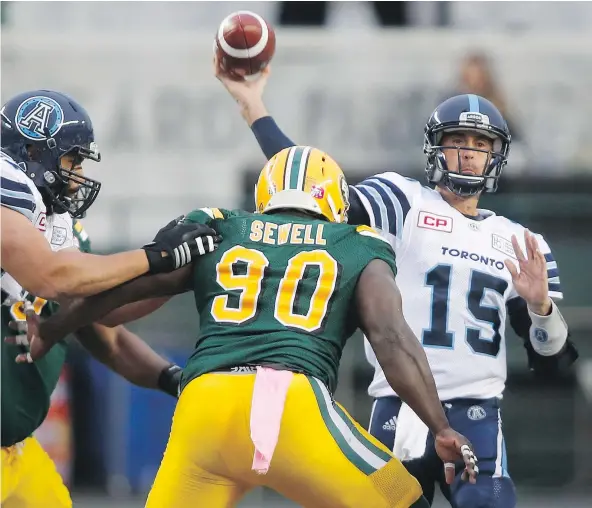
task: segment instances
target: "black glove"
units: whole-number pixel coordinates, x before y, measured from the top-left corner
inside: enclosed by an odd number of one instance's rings
[[[172,364],[161,371],[158,381],[158,386],[160,390],[176,398],[179,396],[180,386],[182,371],[181,367]]]
[[[553,380],[569,375],[571,366],[577,361],[579,354],[574,344],[568,337],[566,343],[560,352],[551,356],[544,356],[537,354],[529,341],[525,342],[525,347],[527,351],[529,368],[535,375],[538,378],[549,380]]]
[[[160,229],[152,242],[142,247],[145,251],[149,262],[149,271],[153,274],[170,272],[186,265],[193,261],[196,257],[212,252],[216,249],[221,238],[212,228],[203,224],[183,222],[184,216],[180,216]],[[167,253],[165,257],[162,252]]]

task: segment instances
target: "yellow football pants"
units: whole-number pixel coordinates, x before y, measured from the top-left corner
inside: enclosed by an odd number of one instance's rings
[[[146,504],[146,508],[222,508],[232,506],[249,490],[257,486],[266,486],[305,507],[409,508],[421,497],[421,487],[389,450],[360,427],[341,406],[333,402],[327,389],[319,380],[300,374],[294,374],[288,391],[277,445],[268,474],[260,475],[251,470],[255,448],[250,438],[250,414],[255,374],[210,373],[194,379],[182,392],[174,415],[170,437],[162,462]]]
[[[21,443],[8,447],[2,447],[1,452],[2,466],[1,493],[1,508],[72,508],[72,502],[68,491],[53,462],[35,438],[29,437]]]

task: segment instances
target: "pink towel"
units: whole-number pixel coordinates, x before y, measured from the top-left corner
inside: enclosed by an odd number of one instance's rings
[[[253,393],[250,421],[251,438],[255,446],[255,452],[252,467],[258,474],[264,474],[268,472],[274,451],[278,441],[281,422],[287,392],[294,372],[257,366],[257,371]]]

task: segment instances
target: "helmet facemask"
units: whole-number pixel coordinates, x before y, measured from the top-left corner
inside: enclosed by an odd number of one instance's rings
[[[68,213],[74,218],[82,218],[98,196],[102,183],[81,174],[75,168],[79,166],[87,159],[98,162],[102,159],[95,142],[90,143],[89,147],[78,145],[71,146],[67,151],[59,150],[54,140],[50,137],[47,141],[48,149],[40,151],[32,149],[30,153],[30,159],[36,162],[40,162],[45,168],[58,167],[54,171],[46,170],[41,178],[42,182],[40,190],[51,207],[54,213]],[[72,161],[67,168],[62,165],[63,156],[73,155]]]
[[[491,193],[497,191],[498,181],[507,162],[507,157],[509,149],[509,143],[504,143],[501,138],[491,132],[476,128],[458,127],[454,128],[443,126],[424,135],[424,152],[427,157],[426,175],[430,183],[443,186],[460,197],[467,197],[477,195],[484,191]],[[459,130],[471,132],[493,138],[493,150],[445,145],[439,144],[445,134]],[[462,152],[471,151],[488,154],[483,170],[481,175],[461,174],[461,168]],[[449,170],[444,150],[455,151],[458,158],[458,171]]]

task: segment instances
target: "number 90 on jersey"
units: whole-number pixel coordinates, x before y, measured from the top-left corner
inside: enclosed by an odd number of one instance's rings
[[[322,328],[329,309],[331,300],[336,288],[340,268],[338,262],[325,250],[301,251],[289,259],[283,276],[278,284],[274,307],[274,318],[284,326],[300,329],[310,333],[317,331]],[[229,294],[219,295],[214,298],[211,313],[216,323],[245,324],[256,318],[269,261],[262,251],[236,246],[224,253],[216,267],[216,282]],[[297,309],[297,298],[300,284],[306,277],[307,269],[313,267],[318,268],[318,275],[307,309]],[[231,305],[232,294],[238,294],[238,304]],[[239,264],[244,267],[239,275],[236,268]]]

